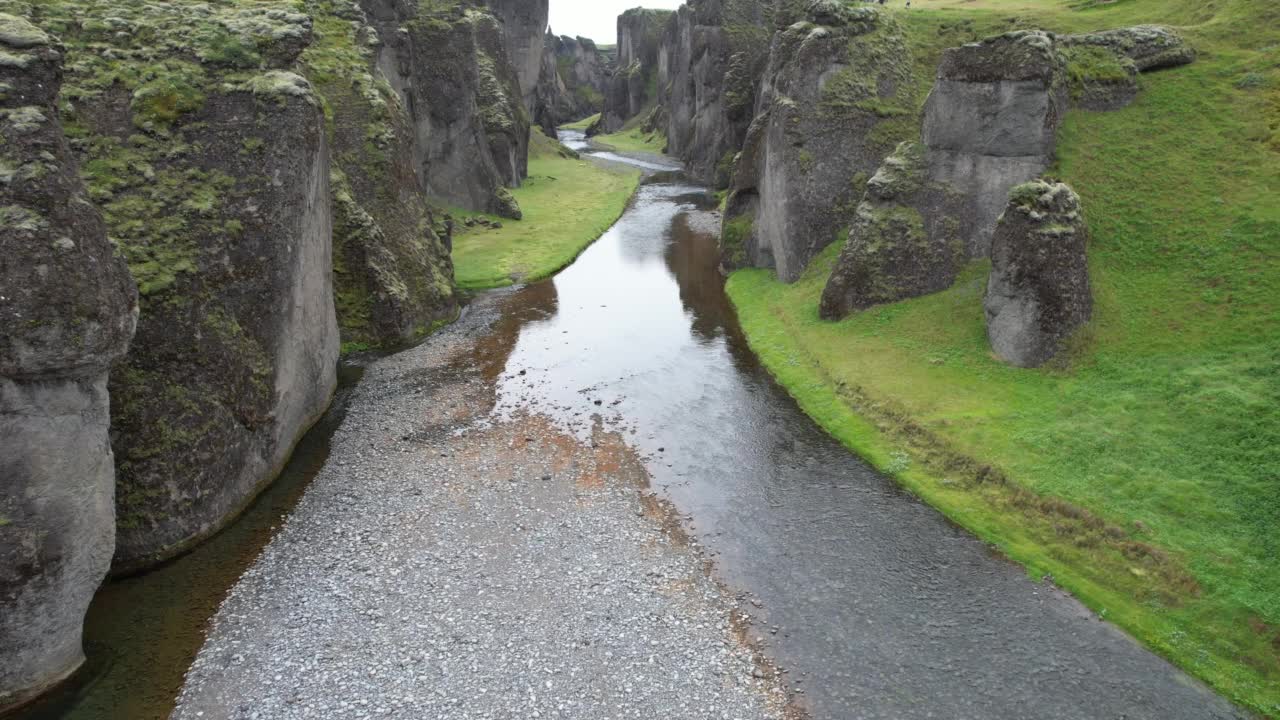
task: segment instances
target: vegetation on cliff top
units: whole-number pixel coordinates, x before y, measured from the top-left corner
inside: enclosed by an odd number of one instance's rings
[[[491,222],[501,222],[501,227],[478,226],[469,229],[455,220],[453,259],[458,286],[469,289],[483,289],[539,280],[550,276],[570,263],[613,224],[621,214],[638,183],[639,172],[608,169],[584,159],[575,158],[535,128],[531,134],[529,177],[519,188],[512,191],[524,213],[523,220],[515,221],[484,215]],[[456,210],[455,217],[480,215]]]
[[[910,32],[922,101],[940,50],[1003,28],[1036,26],[1072,33],[1153,21],[1177,25],[1201,54],[1195,65],[1141,76],[1142,92],[1132,107],[1108,113],[1073,111],[1066,116],[1055,173],[1081,193],[1092,238],[1090,257],[1096,300],[1095,317],[1055,366],[1032,371],[1007,367],[989,354],[981,303],[987,264],[974,264],[950,291],[862,311],[837,324],[818,321],[817,303],[839,246],[828,247],[796,285],[780,285],[767,271],[746,270],[733,274],[728,286],[754,349],[806,410],[833,434],[965,526],[1027,566],[1032,577],[1048,574],[1098,612],[1236,701],[1280,718],[1280,455],[1280,355],[1280,205],[1274,201],[1280,178],[1280,6],[1261,0],[1118,2],[1003,0],[917,0],[905,22]]]

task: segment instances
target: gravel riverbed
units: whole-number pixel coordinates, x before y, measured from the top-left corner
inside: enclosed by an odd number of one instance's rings
[[[651,494],[642,461],[617,435],[598,426],[587,440],[573,438],[533,413],[493,419],[494,380],[510,351],[509,340],[494,329],[508,311],[499,292],[476,301],[465,318],[419,347],[378,361],[368,369],[333,440],[330,458],[284,526],[226,598],[190,671],[173,718],[195,718],[779,718],[788,714],[778,680],[744,636],[736,599],[706,573],[706,560],[681,532],[669,509]]]

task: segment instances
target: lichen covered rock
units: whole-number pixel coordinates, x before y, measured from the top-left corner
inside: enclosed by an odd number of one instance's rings
[[[911,95],[911,58],[898,22],[890,13],[874,8],[810,2],[806,15],[774,35],[760,95],[758,114],[748,132],[732,183],[733,193],[726,216],[729,221],[746,211],[754,214],[746,259],[750,264],[775,268],[779,279],[787,283],[798,279],[812,257],[845,233],[854,216],[867,181],[907,128],[902,121],[915,113]]]
[[[1021,367],[1036,367],[1050,360],[1059,350],[1064,340],[1091,318],[1092,304],[1086,252],[1087,232],[1078,197],[1067,185],[1039,180],[1017,186],[1011,191],[1007,208],[1001,216],[993,237],[991,252],[992,263],[984,304],[988,336],[993,352],[1008,363]]]
[[[557,36],[548,31],[542,71],[539,77],[538,94],[534,109],[534,121],[551,137],[555,137],[557,126],[579,120],[601,112],[612,68],[609,61],[592,40],[580,37]]]
[[[823,292],[819,315],[825,319],[838,319],[855,310],[939,291],[951,286],[967,259],[958,223],[952,218],[956,197],[945,188],[929,180],[923,150],[918,144],[908,142],[899,146],[868,182],[865,197],[859,205],[846,242]]]
[[[108,240],[102,216],[88,199],[58,114],[63,52],[48,34],[24,18],[0,12],[0,206],[0,378],[0,711],[26,700],[72,673],[82,662],[81,631],[86,608],[109,567],[115,539],[113,458],[108,436],[109,420],[106,381],[109,366],[125,353],[137,319],[137,294],[126,266]]]
[[[1195,51],[1172,29],[1160,26],[1145,25],[1099,32],[1058,37],[1058,46],[1065,60],[1073,105],[1093,110],[1108,110],[1120,108],[1131,102],[1138,95],[1138,73],[1188,64],[1195,59]]]

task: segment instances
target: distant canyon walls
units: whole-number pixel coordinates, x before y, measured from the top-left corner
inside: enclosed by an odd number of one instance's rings
[[[643,111],[651,110],[658,97],[658,60],[665,24],[672,15],[670,11],[635,8],[620,15],[617,22],[618,34],[616,68],[609,81],[600,118],[587,134],[610,133],[619,130],[628,120],[637,116]]]

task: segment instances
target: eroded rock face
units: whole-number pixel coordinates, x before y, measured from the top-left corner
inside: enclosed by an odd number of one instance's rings
[[[383,347],[395,347],[418,340],[437,323],[457,315],[450,250],[436,229],[439,224],[429,208],[421,180],[414,172],[414,134],[405,108],[376,65],[377,38],[359,7],[353,1],[348,11],[359,30],[352,32],[351,41],[359,47],[367,60],[346,68],[344,74],[310,72],[318,92],[335,112],[331,124],[332,145],[330,179],[334,230],[334,280],[339,325],[343,341]]]
[[[983,257],[988,254],[991,234],[1011,187],[1039,176],[1052,163],[1058,125],[1066,111],[1068,99],[1064,64],[1050,35],[1036,31],[1018,31],[946,51],[941,61],[935,85],[926,102],[922,132],[931,179],[951,186],[968,198],[960,220],[971,257]]]
[[[516,71],[508,60],[503,25],[488,11],[460,4],[444,9],[421,9],[413,0],[361,0],[382,41],[377,58],[378,67],[396,91],[408,113],[414,134],[413,150],[416,170],[428,194],[466,208],[519,219],[519,206],[506,188],[518,186],[527,173],[529,119]]]
[[[549,14],[549,0],[484,0],[485,4],[502,25],[507,58],[514,67],[525,109],[529,114],[534,112],[538,81],[542,67]]]
[[[185,271],[146,285],[138,334],[125,363],[112,376],[113,436],[118,472],[117,512],[119,525],[116,566],[122,570],[149,565],[211,535],[279,473],[297,441],[325,409],[335,387],[339,341],[333,298],[329,158],[323,115],[306,80],[277,70],[260,77],[262,85],[207,97],[202,108],[192,113],[190,137],[199,141],[183,165],[217,167],[224,196],[208,213],[222,222],[189,228],[181,260]],[[129,114],[109,102],[84,113],[102,138],[129,130],[111,121]],[[129,242],[146,244],[141,236]]]
[[[690,174],[698,180],[723,187],[728,184],[734,156],[743,142],[753,116],[758,82],[767,62],[773,5],[761,0],[694,0],[682,6],[666,23],[657,57],[659,101],[666,112],[667,153],[683,159]]]
[[[956,195],[929,179],[923,149],[916,142],[900,144],[868,183],[865,197],[859,205],[848,237],[822,295],[819,311],[823,319],[838,319],[855,310],[939,291],[951,286],[967,259],[959,224],[953,217],[958,205]]]
[[[781,281],[794,282],[817,253],[843,235],[853,218],[866,182],[894,146],[894,134],[876,130],[890,119],[910,111],[911,59],[899,25],[892,15],[874,8],[844,5],[833,1],[810,3],[805,16],[774,35],[755,120],[750,127],[731,185],[733,193],[726,212],[726,229],[739,228],[723,242],[725,264],[733,268],[743,263],[775,269]]]
[[[63,52],[46,33],[22,18],[0,13],[0,247],[0,421],[0,711],[26,700],[72,673],[83,661],[81,636],[84,613],[109,567],[115,540],[113,457],[108,437],[109,407],[106,384],[108,367],[126,352],[137,319],[137,294],[126,266],[109,242],[102,216],[89,200],[58,115]]]
[[[634,7],[619,16],[617,24],[618,33],[616,69],[610,79],[600,120],[588,131],[589,135],[616,132],[630,119],[638,115],[657,99],[657,63],[662,33],[671,12]]]
[[[1107,31],[1058,37],[1058,45],[1065,60],[1073,105],[1095,110],[1108,110],[1124,107],[1138,95],[1138,73],[1186,64],[1195,60],[1195,51],[1172,29],[1160,26],[1144,25]]]
[[[992,264],[984,304],[988,336],[993,352],[1007,362],[1020,367],[1036,367],[1048,361],[1059,351],[1063,341],[1091,318],[1092,304],[1086,252],[1087,231],[1077,194],[1064,184],[1039,180],[1014,187],[994,233],[991,251]]]
[[[551,137],[555,137],[555,130],[559,125],[588,117],[601,111],[612,69],[611,65],[592,40],[580,37],[557,36],[548,31],[542,71],[539,80],[538,98],[535,103],[534,120]]]

